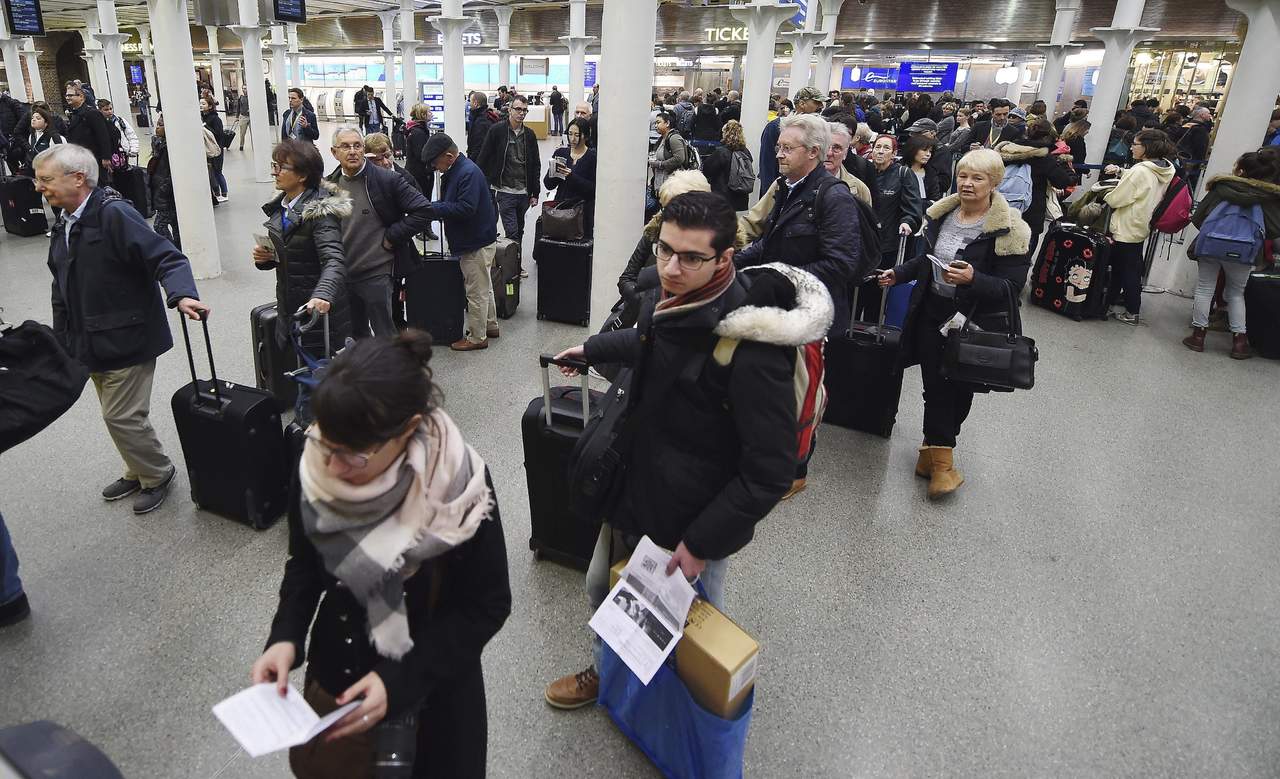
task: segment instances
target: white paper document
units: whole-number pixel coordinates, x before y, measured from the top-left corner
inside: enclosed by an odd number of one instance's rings
[[[589,622],[590,627],[604,640],[646,686],[683,635],[683,630],[689,609],[696,594],[692,586],[678,570],[669,577],[665,572],[671,555],[658,548],[646,535],[633,553],[618,582]]]
[[[360,705],[361,700],[354,700],[322,718],[315,713],[300,693],[290,685],[287,689],[287,697],[281,697],[274,683],[261,683],[246,689],[213,706],[212,712],[251,757],[256,757],[305,743],[323,732],[347,713]]]

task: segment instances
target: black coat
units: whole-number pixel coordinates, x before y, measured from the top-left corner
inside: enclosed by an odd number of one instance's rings
[[[730,201],[736,211],[742,211],[747,210],[749,203],[749,192],[735,192],[729,189],[729,180],[732,170],[734,152],[722,144],[717,146],[702,157],[702,170],[710,185],[712,191],[720,194]]]
[[[295,509],[289,512],[289,554],[267,646],[286,640],[295,645],[295,669],[309,657],[307,675],[335,697],[372,670],[379,675],[387,691],[388,717],[398,717],[424,704],[433,709],[452,706],[445,693],[456,679],[479,669],[483,648],[504,624],[512,609],[504,536],[496,496],[491,518],[483,520],[472,539],[425,563],[405,581],[405,602],[413,648],[398,661],[379,655],[368,637],[367,613],[348,589],[326,570],[317,549],[307,537]],[[458,743],[434,743],[432,749],[455,750],[467,748]],[[418,759],[430,762],[433,756],[419,753]],[[435,600],[432,607],[433,581],[438,582]],[[483,735],[484,721],[476,723]]]
[[[316,141],[319,137],[318,121],[315,113],[304,106],[301,110],[301,115],[307,122],[307,127],[297,126],[298,139]],[[291,107],[281,117],[280,125],[281,131],[281,139],[286,140],[291,137],[289,133],[295,113]]]
[[[327,184],[325,190],[307,190],[290,211],[290,229],[283,230],[281,217],[283,193],[262,207],[268,218],[265,225],[275,251],[275,260],[256,265],[259,270],[276,270],[277,329],[276,336],[278,345],[283,346],[289,342],[292,314],[314,297],[330,301],[329,323],[331,344],[341,344],[351,330],[350,314],[345,293],[345,265],[340,221],[351,214],[351,198]],[[316,328],[304,335],[303,344],[315,357],[322,355],[324,343],[322,328]]]
[[[78,109],[72,110],[64,137],[68,143],[76,144],[88,148],[99,162],[110,159],[117,149],[108,121],[98,109],[89,105],[87,101]]]
[[[724,108],[719,111],[719,119],[722,126],[730,120],[741,121],[741,103],[737,101],[732,102],[728,102]]]
[[[1003,145],[998,149],[1007,166],[1024,163],[1029,165],[1032,185],[1031,202],[1022,217],[1037,235],[1044,226],[1047,193],[1050,185],[1060,190],[1075,184],[1075,173],[1051,154],[1053,141],[1028,141],[1024,139],[1011,145]]]
[[[828,187],[820,204],[815,199],[821,182],[836,179],[820,164],[784,199],[785,183],[780,182],[777,197],[759,238],[735,256],[735,263],[741,268],[773,262],[780,262],[802,268],[818,277],[827,288],[836,307],[831,332],[847,329],[851,309],[850,290],[856,282],[877,265],[879,258],[866,257],[861,250],[858,207],[849,188],[840,182]]]
[[[954,164],[952,153],[946,146],[939,144],[934,145],[930,159],[925,168],[926,188],[929,193],[929,199],[935,201],[950,193],[952,183],[952,171]]]
[[[972,124],[973,128],[969,138],[969,144],[978,143],[987,148],[991,148],[997,143],[1003,141],[1016,140],[1024,134],[1024,128],[1011,122],[1007,123],[994,142],[988,142],[992,131],[992,122],[988,119]]]
[[[877,174],[874,164],[868,159],[850,150],[843,162],[844,168],[864,183],[872,193],[874,202],[878,191],[876,186]]]
[[[427,141],[430,137],[430,131],[426,124],[421,122],[414,122],[406,133],[406,148],[405,167],[414,178],[418,181],[420,190],[426,193],[432,190],[434,182],[434,170],[423,161],[422,156]]]
[[[35,157],[52,146],[66,142],[57,132],[43,131],[38,139],[34,133],[29,134],[23,147],[25,154],[23,163],[26,172],[34,178],[33,163]]]
[[[394,251],[393,274],[402,276],[407,274],[418,265],[419,255],[413,237],[426,231],[430,224],[431,217],[429,201],[403,177],[397,172],[366,163],[364,170],[364,176],[371,205],[386,229],[384,237]],[[341,174],[341,166],[326,177],[328,182],[336,184]]]
[[[71,228],[69,249],[66,242],[66,212],[53,225],[48,264],[53,275],[52,298],[53,329],[67,349],[92,372],[104,372],[139,365],[166,352],[173,344],[166,307],[174,308],[182,298],[199,298],[188,259],[168,240],[155,233],[129,202],[112,189],[94,188],[83,213]],[[165,288],[163,300],[156,282]]]
[[[728,370],[712,364],[709,356],[717,338],[711,332],[726,314],[749,303],[748,282],[739,273],[730,288],[719,298],[697,309],[655,321],[650,359],[643,368],[637,436],[630,454],[623,492],[609,523],[623,532],[649,535],[656,544],[673,550],[682,541],[695,557],[721,560],[743,548],[753,537],[754,529],[788,489],[795,474],[797,414],[793,380],[795,348],[742,340]],[[593,335],[585,344],[585,357],[591,364],[638,364],[643,353],[638,328]],[[652,311],[657,299],[657,289],[646,293],[640,305]],[[673,371],[679,374],[660,398],[654,396]]]
[[[553,152],[553,156],[564,160],[571,170],[570,174],[564,179],[553,179],[548,176],[543,182],[549,191],[555,189],[555,200],[562,203],[582,202],[584,206],[584,228],[588,236],[593,234],[597,164],[596,150],[588,148],[576,164],[572,162],[572,158],[568,147],[559,147]]]
[[[899,225],[907,223],[914,234],[923,222],[923,208],[917,179],[909,169],[897,163],[892,163],[883,171],[877,171],[875,183],[871,189],[873,197],[873,207],[881,226],[880,248],[883,255],[895,254],[899,243]]]
[[[503,120],[496,110],[486,107],[480,114],[472,113],[467,135],[466,156],[474,161],[478,161],[483,146],[491,128]]]
[[[716,109],[710,105],[704,103],[696,106],[694,112],[691,125],[691,136],[692,140],[719,142],[721,138],[721,131],[722,123],[718,116]]]
[[[8,94],[0,94],[0,133],[6,138],[11,139],[16,135],[19,122],[25,112],[29,110],[24,104]]]
[[[176,222],[176,202],[174,197],[171,166],[165,139],[156,138],[151,159],[148,163],[149,189],[154,210],[169,217],[171,221]]]
[[[511,137],[512,128],[509,121],[503,121],[490,128],[476,162],[484,173],[490,186],[495,188],[500,185],[506,161],[506,149]],[[526,127],[522,127],[523,139],[525,146],[525,189],[530,198],[539,197],[541,190],[541,163],[535,134]]]

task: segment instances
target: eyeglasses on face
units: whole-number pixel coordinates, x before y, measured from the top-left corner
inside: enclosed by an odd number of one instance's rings
[[[527,113],[529,108],[514,107],[514,106],[510,108],[510,111],[517,113]]]
[[[660,240],[653,244],[653,254],[659,261],[666,262],[676,259],[681,268],[687,271],[697,271],[704,263],[718,259],[719,255],[707,256],[702,256],[685,252],[677,252]]]
[[[342,151],[351,151],[362,150],[364,146],[363,142],[356,142],[352,143],[337,144],[335,148]]]
[[[270,166],[272,173],[278,173],[282,171],[293,171],[296,169],[292,166],[287,164],[283,164],[273,161]]]
[[[805,147],[796,145],[778,144],[775,147],[775,153],[790,154],[795,151],[804,149]]]
[[[323,441],[316,432],[308,432],[305,437],[312,443],[317,446],[324,458],[326,465],[334,456],[347,467],[358,470],[367,467],[369,460],[379,452],[386,444],[386,441],[367,453],[358,453],[333,447]]]

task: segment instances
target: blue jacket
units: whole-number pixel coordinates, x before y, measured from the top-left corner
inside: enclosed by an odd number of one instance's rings
[[[760,150],[758,158],[758,178],[761,183],[760,192],[764,192],[779,178],[779,173],[775,148],[780,135],[780,120],[776,118],[767,124],[761,135]]]
[[[299,139],[315,141],[319,138],[319,132],[316,114],[304,106],[301,112],[308,124],[306,128],[298,126],[297,130]],[[284,112],[280,122],[281,134],[281,140],[290,139],[289,130],[294,112],[292,108]]]
[[[431,203],[431,211],[443,221],[445,233],[451,250],[459,254],[475,251],[497,241],[496,215],[487,180],[480,168],[467,157],[460,156],[443,176],[441,184],[441,199]]]
[[[69,352],[93,372],[116,370],[144,363],[166,352],[173,344],[166,307],[175,307],[182,297],[199,298],[188,259],[170,241],[154,232],[131,204],[110,188],[93,189],[81,218],[71,228],[69,249],[66,240],[65,212],[53,226],[48,263],[54,278],[52,289],[53,329]],[[166,296],[162,299],[157,282],[164,286]]]

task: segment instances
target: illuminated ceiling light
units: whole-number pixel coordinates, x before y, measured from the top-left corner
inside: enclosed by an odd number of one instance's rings
[[[1012,84],[1018,79],[1019,73],[1019,69],[1011,66],[1007,66],[999,69],[994,77],[997,84],[1006,85]]]
[[[1094,71],[1091,78],[1091,83],[1095,86],[1098,84],[1100,72],[1100,69]]]
[[[1149,65],[1154,62],[1154,58],[1150,53],[1144,52],[1140,52],[1135,55],[1135,63],[1139,65]]]
[[[957,73],[957,83],[962,84],[966,82],[969,74],[969,69],[959,70]]]

